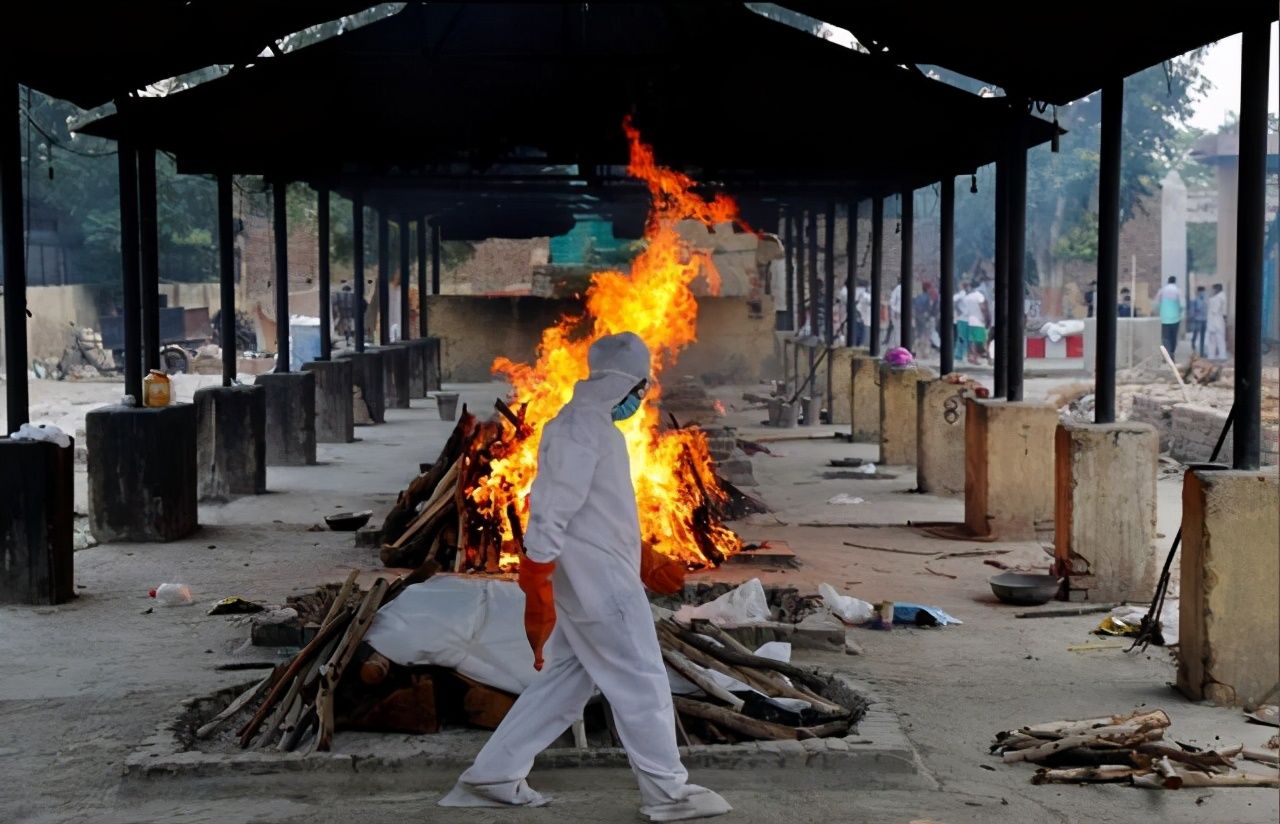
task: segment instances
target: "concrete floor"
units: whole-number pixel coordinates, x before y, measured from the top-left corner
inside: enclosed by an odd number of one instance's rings
[[[376,550],[352,547],[351,536],[314,530],[323,515],[341,509],[384,509],[424,461],[433,459],[453,424],[439,421],[432,402],[415,401],[411,410],[388,410],[387,425],[357,429],[357,443],[319,446],[320,466],[268,470],[269,493],[199,510],[203,529],[190,539],[163,545],[113,544],[76,553],[78,601],[56,608],[0,607],[0,822],[406,822],[604,822],[636,820],[637,796],[629,770],[573,770],[535,773],[534,784],[558,796],[553,807],[532,811],[442,811],[432,805],[450,782],[445,775],[388,790],[387,776],[310,779],[304,774],[122,781],[123,758],[168,717],[179,700],[247,680],[246,673],[217,670],[218,665],[262,654],[243,649],[248,630],[235,618],[209,617],[201,606],[149,610],[148,588],[166,580],[188,583],[203,605],[229,594],[275,602],[359,566],[370,579],[379,571]],[[963,503],[908,493],[915,480],[908,469],[895,481],[821,480],[827,459],[874,456],[874,446],[811,440],[771,443],[775,455],[754,458],[759,493],[774,506],[777,521],[759,517],[738,527],[748,539],[785,538],[802,558],[801,567],[781,573],[730,565],[705,577],[737,581],[751,575],[808,589],[823,581],[868,600],[908,600],[939,605],[966,623],[939,630],[855,631],[864,656],[802,654],[801,658],[843,668],[873,686],[881,701],[900,717],[935,790],[856,790],[806,775],[805,768],[693,777],[722,788],[738,810],[724,821],[883,822],[950,824],[1001,822],[1274,822],[1280,814],[1280,793],[1256,789],[1151,792],[1118,786],[1031,786],[1029,766],[1006,766],[985,752],[994,732],[1025,723],[1120,712],[1142,705],[1163,707],[1175,719],[1170,738],[1202,745],[1261,744],[1274,730],[1244,723],[1238,711],[1189,704],[1166,686],[1174,677],[1171,655],[1162,648],[1131,656],[1119,650],[1072,652],[1066,646],[1089,642],[1099,616],[1022,620],[994,601],[984,581],[993,570],[976,557],[929,562],[938,575],[925,570],[922,556],[847,547],[844,542],[919,551],[1006,548],[1008,564],[1045,564],[1044,552],[1036,545],[939,542],[902,526],[909,520],[959,521]],[[1178,482],[1161,483],[1161,529],[1171,537],[1178,519]],[[476,411],[488,411],[501,385],[456,386]],[[102,390],[75,389],[81,402],[111,401],[120,389],[105,384]],[[839,491],[861,496],[865,504],[837,506],[825,502]],[[730,421],[748,425],[762,413],[730,410]],[[40,404],[56,389],[35,384],[32,393]],[[861,524],[842,527],[800,527],[801,523]],[[741,388],[716,393],[732,403]],[[1028,396],[1047,388],[1029,381]]]

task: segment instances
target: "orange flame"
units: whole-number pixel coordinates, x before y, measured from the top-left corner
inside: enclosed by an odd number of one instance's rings
[[[492,370],[512,383],[515,405],[522,405],[532,433],[511,443],[510,451],[491,460],[488,473],[469,492],[481,512],[503,523],[507,539],[512,535],[504,517],[508,503],[514,502],[522,520],[527,520],[527,496],[535,474],[541,424],[552,419],[571,398],[575,383],[588,377],[587,351],[593,340],[627,330],[643,338],[653,356],[651,389],[637,415],[619,424],[626,440],[644,540],[657,551],[695,567],[714,565],[742,546],[738,536],[707,513],[708,498],[723,499],[703,432],[691,429],[661,430],[658,403],[661,393],[659,377],[696,338],[697,304],[691,285],[702,273],[714,294],[721,283],[708,254],[688,247],[676,229],[679,222],[694,219],[709,227],[739,219],[735,201],[721,194],[708,201],[692,191],[694,179],[656,164],[651,146],[646,145],[628,119],[622,124],[630,144],[629,174],[645,182],[653,199],[644,234],[645,248],[632,262],[630,273],[604,271],[593,274],[586,298],[586,314],[565,316],[542,334],[535,365],[497,358]],[[519,559],[503,555],[503,567]]]

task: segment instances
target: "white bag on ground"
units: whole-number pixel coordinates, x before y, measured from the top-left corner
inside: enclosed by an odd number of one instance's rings
[[[757,623],[772,620],[762,582],[757,578],[753,578],[738,587],[711,601],[700,605],[682,605],[675,615],[677,621],[687,624],[694,620],[709,620],[717,624],[732,623]]]
[[[824,603],[835,615],[847,624],[861,624],[871,620],[875,613],[875,609],[872,604],[852,596],[841,595],[829,584],[824,583],[819,585],[819,593]]]

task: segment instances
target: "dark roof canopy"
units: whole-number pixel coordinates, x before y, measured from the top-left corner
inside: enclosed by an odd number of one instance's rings
[[[83,108],[92,108],[153,83],[213,65],[243,63],[252,60],[276,40],[319,23],[334,20],[374,5],[370,0],[151,0],[144,2],[105,2],[101,0],[56,0],[52,2],[17,2],[6,5],[4,26],[0,31],[0,57],[16,71],[18,81],[52,96],[68,100]]]
[[[116,138],[127,129],[176,154],[183,171],[228,170],[305,179],[410,179],[428,187],[443,178],[466,180],[513,158],[576,166],[584,178],[626,161],[627,145],[620,124],[629,113],[662,162],[735,187],[823,183],[843,192],[888,191],[969,171],[994,159],[1014,120],[1005,102],[978,97],[759,17],[738,3],[716,1],[695,3],[413,3],[398,14],[338,37],[170,96],[137,101],[133,109],[83,126],[84,132]],[[1047,141],[1053,128],[1042,120],[1027,118],[1029,144]]]
[[[1240,31],[1253,20],[1276,20],[1279,8],[1275,0],[1075,0],[1068,2],[1019,2],[1008,0],[784,0],[780,4],[851,31],[873,53],[885,50],[894,63],[939,65],[1005,89],[1010,94],[1064,106],[1101,88],[1106,80],[1131,74]]]

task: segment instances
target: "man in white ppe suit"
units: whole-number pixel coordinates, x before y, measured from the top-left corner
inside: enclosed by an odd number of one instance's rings
[[[538,472],[532,487],[521,584],[527,596],[526,626],[535,650],[535,666],[541,666],[541,646],[528,614],[540,596],[537,586],[526,582],[526,565],[545,575],[554,594],[554,627],[546,644],[546,666],[520,697],[452,791],[439,802],[443,806],[542,806],[550,801],[525,782],[535,757],[577,720],[597,686],[612,706],[618,732],[641,790],[641,812],[652,821],[675,821],[723,814],[732,808],[720,795],[689,782],[678,753],[670,688],[640,572],[641,549],[638,513],[624,437],[614,423],[637,412],[650,369],[650,354],[642,340],[630,332],[600,338],[589,349],[590,377],[576,385],[572,399],[541,432]]]

